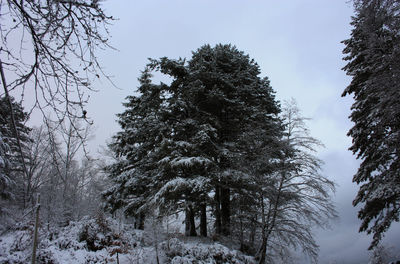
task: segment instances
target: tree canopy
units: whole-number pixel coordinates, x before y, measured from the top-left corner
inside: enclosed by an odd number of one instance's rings
[[[139,96],[130,96],[125,104],[127,110],[118,117],[123,130],[114,137],[114,143],[110,147],[126,159],[111,168],[118,168],[118,177],[126,184],[128,179],[122,180],[128,172],[145,177],[134,177],[136,186],[139,178],[145,179],[151,177],[157,186],[146,187],[153,202],[163,200],[164,195],[176,194],[175,199],[189,203],[207,202],[211,189],[217,188],[228,189],[240,184],[240,179],[235,179],[231,173],[226,173],[240,156],[240,149],[234,142],[243,136],[243,131],[258,124],[265,127],[271,126],[270,131],[278,131],[270,137],[279,135],[279,121],[277,117],[279,109],[268,80],[259,77],[260,71],[258,65],[246,55],[230,45],[218,45],[213,48],[207,44],[193,53],[192,59],[186,63],[184,59],[174,60],[166,58],[151,61],[140,78]],[[152,84],[151,79],[151,70],[157,70],[173,78],[171,84]],[[125,164],[124,168],[121,172],[121,164]]]

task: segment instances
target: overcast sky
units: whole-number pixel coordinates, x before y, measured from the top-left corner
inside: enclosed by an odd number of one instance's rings
[[[351,204],[357,190],[351,179],[359,164],[348,150],[352,140],[345,135],[352,124],[348,119],[350,112],[351,98],[342,98],[340,95],[350,80],[341,69],[344,65],[342,59],[343,40],[349,37],[351,28],[349,24],[353,6],[346,0],[295,0],[287,1],[265,0],[157,0],[135,1],[110,0],[103,3],[108,14],[120,19],[111,27],[111,44],[120,51],[106,51],[99,54],[100,60],[103,64],[107,73],[114,76],[114,81],[120,89],[113,88],[106,82],[98,85],[99,92],[92,95],[87,114],[94,120],[96,128],[96,137],[91,146],[93,152],[119,129],[115,115],[123,111],[122,103],[125,97],[132,94],[138,86],[137,78],[147,62],[147,57],[158,58],[164,56],[171,58],[185,57],[190,58],[191,52],[204,44],[230,43],[246,53],[260,65],[263,76],[268,76],[279,100],[295,98],[304,115],[313,119],[309,124],[313,136],[321,140],[327,146],[317,154],[325,161],[324,172],[338,184],[335,200],[340,216],[339,220],[332,223],[332,230],[317,232],[317,240],[320,245],[320,263],[366,263],[368,256],[367,248],[371,238],[358,233],[359,222],[356,216],[357,211]],[[391,245],[400,245],[400,228],[398,224],[387,233],[384,243]]]

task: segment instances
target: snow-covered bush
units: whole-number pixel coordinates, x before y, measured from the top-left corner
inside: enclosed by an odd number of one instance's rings
[[[55,229],[39,228],[39,243],[37,251],[37,257],[38,263],[56,264],[71,263],[81,264],[96,263],[116,263],[117,253],[120,263],[131,263],[128,259],[132,256],[136,256],[134,260],[140,260],[140,263],[145,263],[152,250],[143,247],[140,241],[142,240],[142,231],[132,229],[132,226],[121,224],[113,219],[99,216],[95,219],[86,218],[77,222],[72,222],[66,227]],[[14,229],[7,233],[0,236],[0,263],[8,263],[17,264],[30,263],[32,248],[33,225],[28,223],[16,225]],[[92,251],[87,244],[89,239],[96,251]],[[86,240],[82,240],[85,236]]]
[[[104,216],[100,212],[95,219],[88,220],[83,226],[79,233],[79,242],[85,242],[87,249],[91,251],[95,251],[100,250],[107,247],[114,247],[114,251],[117,251],[117,246],[119,252],[126,252],[128,246],[128,242],[123,238],[121,234],[111,229],[110,224]]]
[[[28,263],[31,250],[32,240],[32,230],[26,229],[24,230],[16,230],[12,233],[7,234],[1,237],[0,238],[0,263],[8,263],[19,264]]]
[[[224,263],[231,264],[249,264],[254,263],[253,258],[243,255],[239,251],[230,249],[223,245],[216,243],[201,243],[201,241],[197,241],[197,243],[185,243],[177,238],[172,238],[162,244],[162,248],[165,252],[170,261],[171,264],[176,264],[205,263],[220,264]]]

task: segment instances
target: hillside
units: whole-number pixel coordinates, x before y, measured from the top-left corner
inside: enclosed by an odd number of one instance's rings
[[[42,226],[40,230],[38,251],[37,252],[39,263],[74,263],[78,264],[91,263],[157,263],[157,256],[160,263],[172,263],[176,264],[185,263],[254,263],[254,259],[241,253],[225,243],[215,242],[208,238],[189,238],[177,233],[168,233],[160,232],[149,227],[144,230],[137,230],[131,225],[120,223],[114,219],[99,216],[95,219],[87,219],[77,222],[71,222],[68,226],[55,230]],[[19,224],[12,230],[0,236],[0,263],[29,263],[31,259],[33,224]]]

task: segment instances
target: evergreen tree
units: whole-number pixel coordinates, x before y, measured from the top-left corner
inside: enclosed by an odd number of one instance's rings
[[[248,131],[255,127],[260,127],[259,134],[279,129],[279,122],[276,118],[279,108],[267,79],[261,79],[258,65],[246,55],[230,45],[218,45],[213,48],[207,44],[193,53],[191,61],[167,59],[152,60],[140,78],[139,96],[130,96],[126,104],[127,110],[118,116],[123,130],[116,135],[111,148],[123,159],[109,168],[114,185],[105,195],[112,209],[124,207],[127,212],[132,208],[133,214],[154,205],[163,212],[163,208],[174,211],[185,210],[187,214],[188,233],[195,236],[194,217],[197,212],[201,211],[201,233],[206,236],[206,212],[209,205],[214,206],[216,232],[226,235],[230,235],[232,191],[242,189],[243,181],[232,168],[240,169],[235,163],[241,156],[238,140],[243,137],[244,130]],[[170,85],[151,83],[151,70],[159,71],[173,79]]]
[[[0,199],[6,199],[10,197],[10,192],[9,192],[11,185],[12,181],[9,175],[9,162],[7,156],[7,152],[9,152],[9,147],[8,145],[3,139],[2,133],[0,131]],[[2,213],[0,210],[0,214]]]
[[[24,125],[28,118],[28,114],[24,112],[20,103],[15,102],[14,98],[10,98],[14,115],[17,130],[23,153],[21,155],[16,135],[12,125],[10,108],[8,100],[6,97],[0,98],[0,132],[2,143],[2,151],[1,156],[3,161],[2,170],[2,176],[1,188],[2,196],[15,199],[18,203],[22,201],[19,199],[23,192],[23,183],[26,177],[23,164],[23,159],[25,163],[28,155],[27,150],[27,145],[31,140],[29,137],[30,128]],[[10,186],[14,186],[11,190]]]
[[[243,168],[238,168],[237,161],[243,158],[240,141],[245,137],[247,131],[256,131],[267,134],[272,138],[279,132],[278,122],[274,118],[280,111],[267,78],[261,79],[259,66],[245,54],[230,45],[218,45],[212,48],[207,44],[194,53],[189,65],[191,75],[189,80],[193,88],[191,105],[195,105],[199,113],[203,113],[209,116],[209,123],[213,125],[217,133],[215,144],[217,146],[214,157],[219,171],[212,180],[215,187],[215,200],[216,232],[226,235],[230,235],[231,215],[231,192],[243,189]]]
[[[353,143],[350,149],[362,162],[352,181],[361,184],[358,194],[353,202],[354,206],[359,204],[363,205],[357,216],[362,220],[360,232],[365,231],[369,234],[373,232],[373,239],[370,249],[376,246],[393,221],[399,221],[400,209],[400,191],[399,187],[400,177],[398,172],[400,168],[400,103],[398,99],[400,95],[400,29],[399,2],[394,0],[357,0],[355,4],[355,15],[351,23],[353,27],[351,38],[344,41],[347,65],[343,68],[352,78],[350,85],[343,91],[343,96],[352,95],[355,101],[352,107],[352,112],[350,117],[354,125],[347,134],[353,138]]]
[[[13,171],[22,171],[22,162],[18,144],[16,136],[13,128],[12,123],[10,112],[10,108],[8,100],[5,96],[0,99],[0,131],[3,136],[3,141],[9,146],[10,150],[7,155]],[[22,146],[23,151],[26,150],[25,144],[30,141],[29,137],[29,133],[31,129],[25,125],[25,124],[28,119],[28,114],[23,111],[22,105],[14,100],[14,98],[10,97],[12,108],[14,114],[16,125]],[[24,153],[21,155],[26,156]]]
[[[165,85],[156,85],[151,83],[151,68],[149,65],[142,74],[139,80],[140,86],[138,90],[141,96],[129,96],[124,104],[127,110],[118,115],[119,121],[122,131],[116,134],[110,147],[119,160],[115,163],[106,168],[109,173],[114,185],[103,193],[106,200],[108,209],[113,212],[118,209],[123,208],[128,215],[138,216],[139,221],[139,227],[143,229],[143,214],[146,209],[141,207],[147,204],[154,193],[155,188],[161,183],[156,178],[160,176],[158,161],[160,160],[159,155],[161,148],[161,144],[169,131],[165,121],[162,120],[165,109],[166,102],[161,89]]]
[[[393,247],[389,247],[379,244],[374,248],[370,254],[369,260],[368,264],[374,264],[389,263],[389,264],[393,263],[395,264],[399,262],[397,261],[393,261],[397,258],[394,253],[393,251],[392,253]]]

